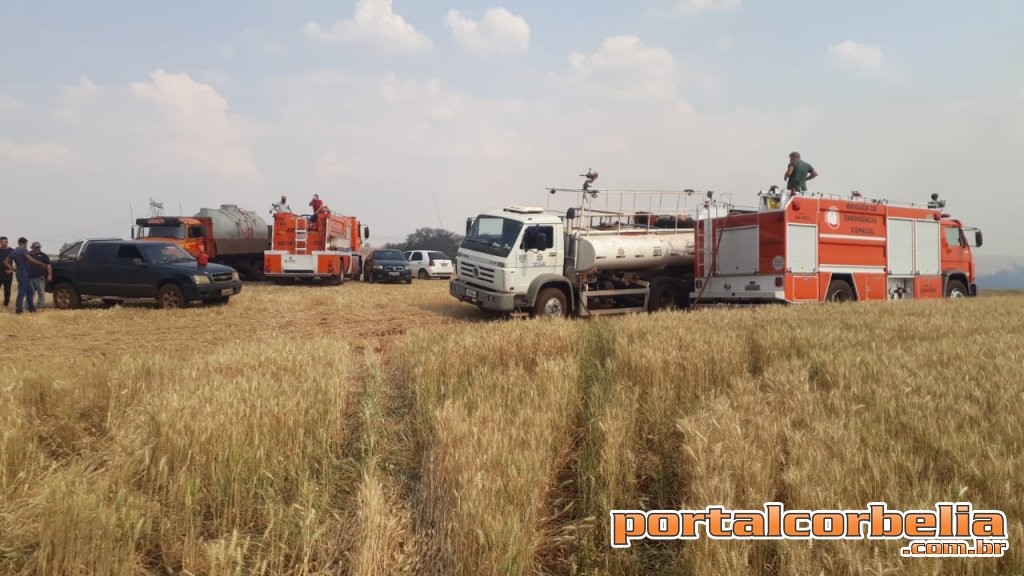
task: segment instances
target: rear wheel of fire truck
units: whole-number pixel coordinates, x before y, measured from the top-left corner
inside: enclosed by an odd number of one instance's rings
[[[682,286],[675,279],[669,278],[656,278],[653,283],[650,289],[648,310],[652,312],[663,310],[675,310],[683,307],[681,300],[682,290]]]
[[[537,317],[547,317],[552,318],[565,317],[568,311],[565,294],[559,288],[545,288],[539,292],[532,311],[532,316]]]
[[[80,304],[80,296],[76,288],[71,283],[64,283],[56,286],[53,290],[53,299],[55,307],[59,309],[71,309],[78,308]]]
[[[968,293],[966,286],[960,280],[952,280],[947,284],[946,293],[946,298],[963,298],[967,297]]]
[[[420,269],[418,273],[418,278],[421,280],[427,280],[429,276],[427,271],[424,269]]]
[[[186,305],[182,291],[178,286],[172,284],[168,284],[159,289],[157,296],[157,302],[159,307],[165,309],[172,309],[181,308]]]
[[[826,301],[831,302],[850,302],[855,300],[855,293],[849,284],[843,280],[832,280],[829,285],[826,296]]]

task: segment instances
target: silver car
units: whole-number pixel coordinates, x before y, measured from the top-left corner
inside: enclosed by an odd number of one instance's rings
[[[442,252],[438,251],[424,250],[411,250],[403,253],[409,263],[412,273],[420,279],[437,278],[442,278],[449,279],[454,273],[454,267],[452,262],[448,256]]]

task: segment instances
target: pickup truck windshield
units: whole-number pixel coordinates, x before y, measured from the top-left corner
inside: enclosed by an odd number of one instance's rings
[[[162,264],[178,262],[191,262],[195,260],[190,254],[179,247],[171,244],[152,244],[140,243],[138,246],[146,261],[155,264]]]
[[[185,227],[181,224],[174,226],[145,226],[140,228],[138,234],[138,238],[164,238],[185,239]]]
[[[467,248],[500,257],[508,256],[516,244],[523,226],[522,222],[494,216],[480,216],[475,221],[463,244]]]

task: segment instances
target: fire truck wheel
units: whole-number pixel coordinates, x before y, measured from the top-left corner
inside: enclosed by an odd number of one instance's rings
[[[54,305],[59,309],[71,309],[78,308],[80,304],[80,296],[76,288],[71,283],[64,283],[56,286],[53,291],[53,297]]]
[[[567,315],[568,311],[565,294],[560,290],[556,288],[545,288],[539,292],[532,311],[533,317],[548,317],[552,318],[563,317]]]
[[[173,309],[185,307],[186,305],[182,291],[178,286],[171,284],[163,286],[158,292],[157,297],[158,307],[165,309]]]
[[[832,280],[829,285],[826,296],[826,300],[829,302],[850,302],[855,300],[855,295],[853,290],[847,282],[843,280]]]
[[[968,292],[963,283],[957,280],[953,280],[947,284],[946,295],[947,298],[963,298],[968,296]]]

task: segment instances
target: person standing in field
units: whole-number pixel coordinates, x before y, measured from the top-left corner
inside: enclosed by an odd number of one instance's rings
[[[18,241],[18,246],[4,261],[5,268],[14,271],[18,284],[18,292],[16,300],[16,314],[21,314],[23,310],[23,304],[27,298],[27,308],[30,313],[36,312],[36,308],[33,302],[34,292],[30,274],[32,265],[46,266],[42,262],[31,256],[27,247],[28,241],[25,237],[20,237]]]
[[[3,305],[6,309],[9,305],[11,295],[12,283],[14,276],[14,272],[6,268],[3,264],[13,251],[8,245],[8,238],[5,236],[0,236],[0,267],[3,267],[0,271],[0,282],[3,286]]]
[[[31,265],[30,274],[33,287],[36,297],[36,304],[37,308],[41,308],[45,306],[45,289],[47,281],[52,281],[52,266],[49,258],[41,249],[41,244],[38,242],[33,242],[29,253],[34,259],[45,264],[45,266],[40,266],[36,264]]]
[[[802,160],[800,154],[794,151],[789,155],[790,161],[784,177],[787,181],[787,190],[794,194],[807,191],[806,182],[817,177],[819,175],[810,164]]]

